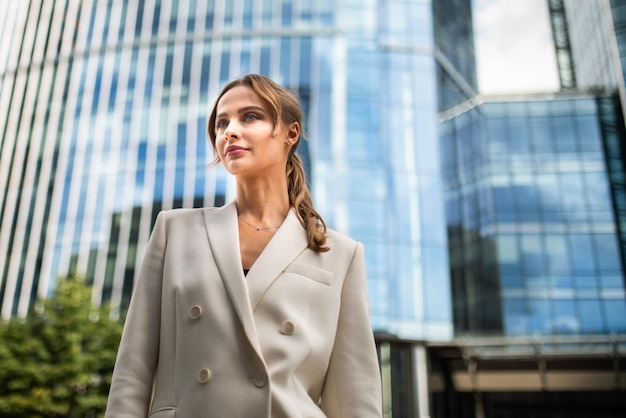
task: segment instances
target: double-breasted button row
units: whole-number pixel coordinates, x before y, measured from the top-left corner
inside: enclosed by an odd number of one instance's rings
[[[195,320],[199,318],[202,314],[202,308],[198,305],[193,305],[189,310],[189,314],[190,318]]]
[[[211,378],[212,374],[210,369],[206,368],[203,368],[198,372],[197,377],[198,381],[203,384],[208,383]]]
[[[289,320],[285,320],[281,325],[280,332],[285,335],[293,335],[295,331],[295,325],[293,321]]]
[[[267,379],[266,377],[262,375],[258,375],[252,379],[252,383],[258,388],[262,388],[266,386],[267,384]]]

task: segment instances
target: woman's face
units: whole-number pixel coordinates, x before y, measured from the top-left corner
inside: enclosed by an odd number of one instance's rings
[[[217,105],[215,127],[215,144],[220,161],[229,172],[234,175],[243,174],[269,174],[275,170],[279,173],[284,173],[289,150],[299,135],[299,127],[297,123],[288,128],[280,121],[275,127],[273,118],[267,105],[249,86],[236,86],[229,90],[222,96]]]

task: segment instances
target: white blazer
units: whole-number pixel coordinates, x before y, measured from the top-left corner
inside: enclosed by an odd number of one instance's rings
[[[327,236],[328,253],[318,253],[308,248],[306,234],[292,209],[245,277],[240,257],[236,206],[232,203],[220,208],[183,209],[160,212],[154,227],[131,301],[117,358],[105,417],[165,417],[252,418],[307,417],[380,418],[382,405],[379,367],[370,320],[363,246],[342,234],[329,230]]]

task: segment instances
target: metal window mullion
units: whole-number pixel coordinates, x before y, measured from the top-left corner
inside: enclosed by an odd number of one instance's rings
[[[94,271],[92,291],[92,303],[97,306],[101,304],[103,291],[109,240],[105,237],[107,229],[101,226],[97,240],[97,249],[94,264]],[[120,66],[118,81],[118,90],[113,115],[121,115],[121,126],[124,127],[126,97],[128,92],[126,87],[128,83],[129,74],[133,48],[124,48],[120,51],[121,57],[120,62],[125,64]],[[133,24],[136,20],[137,3],[129,3],[126,14],[126,22],[122,22],[124,30],[124,37],[132,39],[135,29]],[[119,197],[123,198],[122,207],[133,207],[133,197],[127,193],[116,193],[115,187],[118,183],[115,178],[113,186],[105,188],[105,202],[110,202]],[[136,168],[136,161],[135,154],[128,149],[126,153],[127,158],[124,164],[126,178],[123,184],[125,188],[134,183],[134,175]],[[141,99],[135,93],[134,104],[141,104]],[[133,141],[129,139],[126,144],[129,148],[133,145]],[[129,129],[130,136],[137,130]],[[109,219],[113,219],[113,213],[110,213]],[[121,141],[121,135],[112,134],[115,137],[120,136]],[[134,89],[137,93],[137,82]],[[133,185],[130,190],[135,190]],[[115,43],[119,42],[116,38]]]
[[[18,204],[17,200],[19,195],[22,165],[26,156],[26,150],[29,138],[20,136],[24,134],[24,126],[27,131],[30,125],[25,116],[33,107],[34,97],[30,97],[33,93],[32,83],[28,83],[28,74],[24,71],[19,71],[16,75],[12,93],[12,97],[18,97],[22,100],[12,101],[13,111],[8,113],[8,120],[4,137],[6,142],[10,143],[8,151],[5,147],[2,152],[5,157],[0,164],[0,175],[4,174],[0,180],[6,190],[2,209],[0,231],[11,231],[14,220],[17,215],[16,210]],[[9,233],[0,234],[0,254],[7,254],[9,265],[8,275],[4,278],[6,282],[4,298],[0,314],[4,319],[11,316],[13,301],[17,283],[17,269],[19,269],[20,257],[15,250],[15,241],[9,254],[9,240],[15,236]],[[39,19],[34,7],[27,16],[27,20],[22,27],[25,32],[29,21]],[[22,63],[25,55],[30,59],[29,50],[32,50],[32,45],[22,45],[23,54],[19,55]],[[34,44],[34,34],[22,38]],[[6,141],[10,134],[14,137],[12,141]]]
[[[28,204],[24,203],[24,190],[28,190],[28,180],[27,175],[32,175],[28,169],[22,178],[22,170],[28,157],[27,150],[30,139],[30,121],[36,98],[37,89],[34,83],[28,83],[24,80],[24,92],[21,103],[23,110],[20,116],[20,120],[15,127],[15,145],[11,175],[9,180],[3,220],[0,230],[5,231],[13,231],[13,234],[9,233],[2,234],[0,240],[0,254],[7,254],[9,250],[9,240],[13,239],[8,258],[9,269],[5,280],[7,281],[2,309],[2,318],[10,317],[15,292],[21,290],[16,288],[20,265],[25,226],[24,214],[20,211],[28,210]],[[21,78],[29,78],[24,73]],[[12,228],[15,221],[15,229]]]
[[[250,40],[250,73],[260,73],[260,65],[262,42],[262,36],[252,36]],[[262,20],[263,2],[272,0],[258,0],[253,2],[252,3],[252,23],[251,28],[252,32],[262,32]]]
[[[13,41],[13,25],[19,20],[19,16],[17,10],[20,6],[25,7],[26,3],[25,1],[15,1],[11,2],[3,2],[2,6],[0,6],[0,75],[3,75],[9,65],[8,58],[12,47],[20,44],[18,42]]]
[[[17,70],[20,64],[21,51],[26,41],[26,33],[25,26],[27,25],[33,9],[32,5],[28,2],[23,1],[13,3],[21,3],[19,9],[15,10],[13,17],[9,17],[9,22],[13,22],[13,25],[9,24],[7,27],[7,31],[11,33],[9,42],[10,42],[11,47],[7,49],[5,71],[10,70]]]
[[[230,0],[235,2],[233,8],[232,27],[231,27],[234,32],[239,32],[240,35],[231,37],[230,57],[229,70],[229,80],[243,76],[241,69],[241,56],[243,48],[242,34],[243,32],[243,0]]]
[[[65,187],[69,188],[68,204],[65,213],[59,213],[59,216],[64,216],[63,228],[56,236],[57,266],[53,273],[56,277],[60,274],[68,274],[71,249],[74,233],[75,225],[72,220],[76,217],[78,197],[82,175],[81,164],[76,163],[76,159],[82,161],[84,154],[85,144],[80,133],[89,132],[89,119],[85,116],[87,104],[93,89],[93,77],[96,72],[93,68],[95,59],[86,54],[82,59],[82,66],[69,81],[75,82],[73,94],[68,95],[70,105],[66,105],[66,124],[64,124],[62,135],[68,141],[60,147],[67,152],[64,159],[60,159],[63,163],[60,167],[65,173],[58,171],[59,175],[57,178],[59,185],[60,198],[63,198]],[[90,26],[86,24],[79,26],[78,40],[85,40]],[[86,5],[83,22],[88,22],[93,5]],[[74,157],[73,166],[69,166],[69,151],[74,146]],[[80,115],[76,117],[75,112],[79,102],[81,111]],[[65,184],[69,173],[70,179],[70,184]],[[58,209],[60,210],[64,203],[60,200]],[[82,97],[77,94],[82,88],[83,92]],[[82,74],[86,74],[84,80]]]
[[[116,98],[114,115],[121,115],[120,131],[113,134],[120,139],[117,143],[121,151],[115,153],[118,158],[117,165],[122,165],[122,170],[115,170],[115,174],[121,172],[125,173],[125,180],[122,184],[122,193],[118,189],[119,181],[118,174],[110,177],[113,183],[106,188],[107,201],[118,203],[111,207],[108,219],[113,219],[115,213],[119,211],[121,219],[117,245],[117,250],[113,276],[114,280],[114,292],[118,283],[121,290],[123,288],[129,243],[130,228],[132,224],[132,217],[134,200],[131,193],[134,189],[134,182],[136,166],[135,154],[131,151],[132,141],[128,140],[125,145],[120,143],[124,132],[124,114],[125,108],[130,67],[129,65],[121,65],[117,84],[119,93]],[[121,63],[132,62],[132,49],[125,48],[121,53]],[[136,17],[127,10],[127,19]],[[122,154],[126,156],[125,161],[118,160]],[[132,32],[126,31],[125,35],[130,37]],[[122,146],[129,148],[122,153]],[[104,243],[99,247],[107,247]],[[133,135],[130,130],[127,135]]]
[[[317,151],[318,147],[317,145],[319,141],[317,127],[320,122],[319,119],[318,109],[320,105],[319,93],[321,84],[320,79],[319,65],[316,64],[316,60],[309,60],[310,70],[310,77],[311,89],[309,111],[308,118],[305,122],[305,129],[313,139],[309,144],[309,148],[311,155],[311,162],[312,178],[319,178],[315,173],[321,168],[315,163],[320,160],[316,157],[320,156]],[[320,37],[311,36],[311,55],[316,48],[315,46],[316,42],[320,40]],[[319,201],[322,197],[318,197],[314,194],[313,199],[315,201]],[[311,192],[315,192],[316,189],[313,187]]]
[[[91,125],[93,121],[91,105],[92,105],[92,97],[95,91],[96,79],[99,66],[105,61],[100,54],[92,54],[84,57],[87,67],[80,114],[77,119],[78,127],[76,132],[71,132],[70,136],[76,135],[76,139],[73,166],[67,168],[72,170],[66,220],[66,228],[62,237],[62,245],[59,271],[63,274],[69,274],[74,273],[69,271],[73,248],[75,243],[74,238],[77,225],[76,220],[81,210],[79,206],[81,189],[84,181],[89,181],[83,177],[89,174],[84,172],[89,166],[93,153],[93,147],[90,155],[87,155],[88,144],[95,129],[92,131]],[[101,19],[95,19],[92,40],[97,34],[102,34],[105,21]],[[104,83],[100,87],[100,102],[105,91],[102,87]],[[107,74],[103,71],[101,80],[106,80]]]
[[[131,119],[131,133],[138,132],[137,147],[141,145],[142,133],[142,123],[144,112],[150,114],[151,104],[145,105],[144,94],[147,76],[147,71],[140,71],[140,68],[147,70],[147,66],[139,66],[140,63],[148,62],[151,51],[149,45],[152,38],[152,18],[154,14],[155,0],[149,0],[144,3],[143,12],[143,19],[141,27],[140,41],[145,47],[139,49],[138,65],[135,75],[135,87],[133,103],[142,103],[141,112],[133,112]],[[148,204],[149,197],[148,190],[153,190],[150,180],[154,183],[154,175],[150,175],[148,164],[155,164],[156,153],[151,152],[152,148],[146,143],[146,158],[144,184],[141,195],[135,190],[134,203],[142,206],[136,256],[138,260],[145,249],[150,231],[150,217],[151,209]],[[99,292],[102,292],[102,287],[104,283],[104,269],[107,259],[107,249],[105,245],[99,249],[96,261],[96,271],[101,270],[99,277]],[[134,39],[135,26],[129,23],[129,38]],[[120,293],[120,298],[114,302],[118,308],[121,297]],[[102,298],[94,292],[94,297]],[[97,266],[103,266],[100,270]],[[139,270],[137,269],[135,275],[136,276]],[[132,129],[133,125],[137,129]]]
[[[16,136],[19,125],[15,126],[17,120],[15,115],[20,113],[24,107],[21,99],[27,84],[28,78],[25,71],[15,71],[13,78],[13,83],[6,83],[6,73],[2,73],[3,77],[0,87],[7,102],[8,109],[3,109],[3,115],[9,115],[1,120],[7,120],[0,132],[4,141],[0,153],[0,185],[6,188],[15,158],[15,153],[19,144],[14,141],[6,141],[12,131]],[[17,67],[23,56],[27,55],[30,60],[29,46],[24,44],[35,35],[26,29],[30,21],[37,18],[35,7],[25,7],[20,10],[20,14],[14,20],[16,24],[13,28],[11,36],[14,45],[21,45],[17,48],[8,48],[11,54],[7,63],[7,67]],[[3,196],[5,200],[0,202],[0,220],[6,219],[7,211],[2,209],[6,203],[7,193]],[[20,98],[14,102],[13,97]],[[0,243],[0,255],[2,247]]]
[[[195,199],[195,185],[198,176],[202,176],[205,174],[199,171],[199,167],[207,164],[204,160],[201,165],[199,160],[201,156],[196,154],[199,141],[206,140],[197,136],[200,113],[206,113],[205,108],[200,101],[201,95],[199,89],[187,86],[188,90],[187,101],[186,129],[187,147],[189,151],[185,153],[185,165],[188,169],[184,184],[185,190],[183,194],[183,207],[192,207]],[[204,46],[205,42],[192,42],[191,47],[190,77],[189,75],[190,84],[195,83],[200,83]],[[190,15],[195,16],[196,22],[194,26],[196,34],[198,33],[199,21],[199,16],[204,16],[206,12],[203,5],[196,4],[196,10],[189,10]]]
[[[221,87],[220,84],[220,73],[222,54],[223,42],[223,38],[219,37],[211,42],[211,67],[209,73],[209,99],[216,98],[219,93]],[[223,34],[224,26],[224,15],[225,11],[224,0],[215,0],[214,25],[213,33]]]
[[[146,144],[145,171],[142,195],[140,199],[142,207],[141,211],[137,250],[137,258],[144,252],[151,232],[152,220],[152,204],[154,200],[154,190],[157,161],[158,137],[159,139],[158,123],[153,123],[148,126],[147,140]],[[143,112],[148,112],[148,119],[158,121],[160,117],[163,75],[163,71],[167,50],[167,45],[162,46],[159,41],[154,47],[155,61],[152,76],[152,95],[149,103],[143,107]],[[141,36],[142,41],[149,41],[152,37],[151,31],[153,11],[156,5],[155,1],[147,1],[144,7],[144,18]],[[111,302],[114,306],[120,307],[123,287],[123,280],[114,280]],[[162,10],[159,17],[159,26],[158,35],[168,30],[169,23],[165,18]],[[138,59],[138,65],[137,74],[146,75],[150,69],[143,63],[149,63],[149,56],[146,60]],[[136,88],[136,97],[141,97],[144,93],[144,88],[140,89]],[[141,127],[142,114],[136,121]],[[142,87],[145,86],[146,79],[144,77]],[[141,56],[144,50],[140,49]],[[142,65],[141,72],[138,66]],[[149,55],[149,50],[144,53]]]
[[[116,70],[115,66],[117,59],[107,57],[111,54],[115,54],[114,50],[100,53],[99,60],[100,64],[103,68],[101,82],[100,92],[93,132],[88,136],[93,143],[91,155],[86,157],[91,161],[85,174],[86,180],[88,184],[83,215],[81,233],[79,240],[79,251],[77,265],[77,271],[86,275],[90,254],[89,249],[93,244],[94,229],[97,221],[96,216],[98,208],[104,207],[103,213],[115,210],[111,206],[117,202],[116,196],[108,190],[116,187],[117,159],[119,155],[117,148],[121,139],[115,130],[119,125],[111,122],[115,116],[115,112],[111,115],[108,109],[109,97],[111,93],[112,78]],[[102,42],[105,46],[117,43],[117,37],[121,16],[121,3],[101,3],[103,7],[111,7],[108,30]],[[104,197],[99,191],[100,184],[104,184]],[[106,144],[109,148],[109,153],[103,151]],[[106,154],[108,159],[103,159]]]
[[[165,141],[163,145],[165,146],[165,159],[163,169],[164,174],[162,187],[163,209],[168,209],[173,207],[174,196],[174,183],[176,167],[177,130],[180,95],[177,90],[180,85],[182,78],[182,63],[184,55],[184,49],[181,54],[181,48],[176,48],[176,41],[172,42],[169,36],[169,22],[171,14],[171,7],[168,7],[168,16],[160,23],[167,22],[167,25],[162,25],[160,33],[167,33],[167,56],[171,47],[172,52],[172,61],[170,85],[166,87],[163,83],[163,87],[169,89],[166,91],[167,97],[167,108],[160,108],[165,111],[164,117],[167,130],[166,132],[159,132],[159,136],[164,136],[160,139]],[[160,106],[163,106],[163,100],[160,100]],[[163,77],[159,80],[163,81]]]
[[[208,47],[205,45],[205,53],[209,51],[210,57],[209,84],[208,82],[207,106],[211,109],[215,105],[215,101],[218,94],[219,85],[219,61],[221,61],[221,55],[218,48],[222,46],[222,41],[213,40]],[[217,188],[218,175],[218,169],[214,168],[205,172],[206,178],[205,177],[204,194],[206,196],[213,196],[214,202]],[[212,154],[211,162],[215,157],[212,146],[210,147]],[[207,112],[207,121],[210,110]],[[215,65],[214,61],[218,62],[217,66]]]
[[[300,52],[301,54],[300,45],[301,41],[304,35],[294,35],[291,40],[290,53],[290,73],[289,77],[290,83],[288,87],[294,89],[298,87],[300,82],[300,73],[299,69],[300,63]],[[294,27],[294,22],[298,22],[301,11],[300,1],[294,0],[293,3],[291,20],[292,24],[292,29],[300,29]]]
[[[121,223],[119,235],[118,253],[125,255],[128,249],[128,242],[130,234],[130,227],[132,223],[132,209],[121,214],[122,218],[126,220]],[[126,258],[122,260],[117,260],[115,267],[113,292],[112,297],[116,302],[121,301],[125,276]],[[166,15],[166,17],[161,19],[161,24],[159,34],[169,31],[169,24],[171,13]],[[172,153],[175,159],[175,150],[172,152],[171,146],[166,146],[166,164],[164,170],[165,174],[169,171],[167,161],[172,159]],[[169,181],[174,176],[165,176],[162,193],[165,201],[167,195],[172,195],[167,186]],[[176,68],[182,64],[182,59],[174,59],[173,68]],[[177,71],[173,70],[172,81],[172,85],[180,85],[180,83],[175,82],[176,78],[174,74]],[[177,14],[178,18],[177,26],[180,27],[181,23],[181,14]],[[184,26],[186,29],[186,21],[183,13],[182,20],[185,24]],[[170,89],[170,109],[171,107],[171,91]],[[170,113],[168,111],[168,117],[171,121]],[[161,76],[158,80],[162,80]]]
[[[281,36],[279,35],[274,37],[270,37],[269,42],[272,46],[270,52],[270,56],[269,77],[280,82],[280,63],[281,41]],[[267,0],[273,2],[273,8],[276,13],[272,13],[272,28],[279,28],[281,32],[283,32],[282,23],[282,15],[281,0]]]
[[[55,79],[55,93],[52,97],[52,104],[50,112],[52,124],[47,131],[51,133],[46,142],[46,152],[52,152],[57,145],[59,149],[56,168],[54,173],[48,171],[53,182],[49,216],[50,221],[46,226],[47,231],[45,247],[47,249],[43,254],[42,264],[38,289],[38,296],[42,298],[47,295],[51,279],[56,279],[58,271],[53,271],[55,258],[61,255],[57,253],[59,218],[65,180],[64,171],[67,164],[69,147],[68,143],[71,137],[63,134],[71,129],[77,98],[77,93],[79,89],[80,77],[72,77],[69,67],[70,61],[60,60],[58,66],[57,73],[62,77]],[[65,19],[65,31],[62,36],[61,51],[67,45],[72,43],[76,25],[72,25],[70,19],[76,20],[80,18],[78,4],[74,2],[69,2],[68,9]],[[70,82],[66,103],[63,103],[66,82]],[[50,159],[44,159],[45,163],[52,169]],[[82,10],[82,15],[88,15],[86,6]],[[61,111],[62,107],[64,111],[64,118],[61,122]],[[84,25],[79,27],[84,33],[86,29]],[[49,138],[54,134],[54,142]],[[60,106],[53,106],[58,102]],[[56,112],[57,118],[53,117]]]
[[[36,82],[32,74],[33,82],[29,85],[33,92],[34,98],[33,113],[25,116],[25,121],[33,120],[28,129],[30,148],[25,165],[25,173],[22,188],[22,196],[17,213],[17,227],[14,234],[17,239],[13,249],[17,256],[25,259],[21,292],[18,301],[17,315],[24,318],[28,312],[34,272],[37,257],[39,232],[41,228],[40,219],[33,215],[35,208],[31,207],[32,195],[41,188],[36,187],[37,177],[37,162],[41,155],[42,144],[44,140],[43,135],[44,120],[48,104],[44,99],[48,96],[43,94],[46,88],[51,89],[50,82],[46,82],[44,69],[40,68]],[[51,19],[53,3],[47,2],[42,7],[39,21],[47,24],[38,24],[38,33],[35,39],[36,45],[33,56],[33,61],[42,61],[44,56],[45,43],[49,32],[49,28],[52,23]],[[28,222],[31,222],[30,237],[25,236]],[[36,204],[43,200],[38,196],[34,200]],[[33,223],[38,225],[33,229]],[[25,254],[23,251],[26,243]]]
[[[150,139],[155,133],[155,124],[151,124],[148,128],[144,169],[144,182],[142,192],[139,198],[142,207],[138,234],[137,255],[139,261],[146,248],[152,225],[152,209],[155,167],[156,165],[156,149]],[[147,118],[153,120],[153,109],[155,105],[160,106],[160,97],[155,98],[155,89],[160,83],[158,79],[158,69],[163,68],[163,61],[160,57],[162,54],[157,44],[154,48],[155,60],[155,64],[153,70],[142,63],[148,63],[151,51],[140,47],[140,56],[147,55],[146,59],[138,59],[138,65],[137,74],[145,77],[142,79],[144,87],[147,82],[147,72],[152,70],[152,84],[153,93],[151,97],[150,102],[143,106],[143,112],[147,112]],[[155,8],[155,0],[148,0],[144,6],[144,20],[142,26],[141,38],[142,42],[148,43],[152,37],[151,32],[152,19],[153,13],[147,13]],[[111,301],[118,307],[121,300],[121,292],[120,299]],[[143,96],[145,87],[135,93]],[[137,119],[140,126],[143,118],[143,114]]]
[[[12,136],[16,135],[16,128],[12,122],[12,117],[20,103],[12,100],[13,96],[12,92],[18,82],[17,77],[17,73],[4,78],[2,83],[5,87],[0,94],[0,113],[6,117],[0,119],[2,122],[6,121],[6,125],[0,126],[3,139],[0,145],[0,221],[4,218],[2,209],[8,192],[7,185],[11,168],[11,161],[16,144],[15,140],[12,139]]]

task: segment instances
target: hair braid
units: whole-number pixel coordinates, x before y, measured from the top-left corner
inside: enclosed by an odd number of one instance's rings
[[[325,245],[327,228],[325,223],[319,213],[314,209],[310,193],[306,184],[306,180],[302,163],[298,155],[292,152],[287,162],[286,170],[289,201],[292,206],[296,209],[296,214],[300,222],[307,232],[309,247],[318,252],[325,252],[330,249]]]

